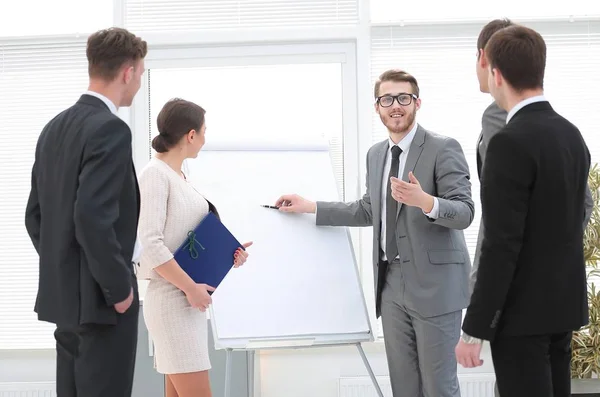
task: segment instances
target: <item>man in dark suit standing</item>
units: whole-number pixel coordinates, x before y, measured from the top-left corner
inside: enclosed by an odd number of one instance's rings
[[[482,339],[490,342],[498,386],[501,395],[515,397],[570,397],[571,333],[588,322],[585,265],[583,255],[583,235],[585,223],[585,200],[590,162],[589,151],[578,129],[554,111],[542,94],[546,59],[546,46],[543,39],[537,32],[523,26],[511,26],[495,33],[485,48],[490,70],[489,83],[490,91],[500,107],[508,111],[507,125],[490,140],[483,169],[481,197],[485,230],[477,279],[463,325],[464,336],[456,349],[458,363],[466,367],[481,365],[480,355]]]
[[[485,110],[482,117],[482,129],[477,141],[477,167],[478,177],[481,179],[482,169],[488,144],[492,137],[506,125],[507,111],[499,107],[495,100]],[[477,45],[478,50],[476,71],[481,93],[490,93],[488,82],[489,70],[489,64],[484,50],[487,43],[493,34],[500,30],[513,25],[512,21],[508,19],[495,19],[486,24],[478,36]],[[480,224],[474,259],[471,272],[470,287],[472,293],[476,278],[485,227],[482,221]],[[589,186],[586,190],[586,197],[585,206],[586,214],[584,222],[586,226],[589,221],[593,207],[593,200]]]
[[[139,305],[137,287],[133,267],[139,207],[139,194],[132,156],[132,135],[128,125],[116,115],[118,107],[130,105],[140,86],[147,49],[146,42],[123,29],[114,28],[97,32],[89,37],[87,47],[90,80],[89,89],[73,106],[60,113],[45,126],[38,140],[32,174],[32,183],[25,219],[26,227],[39,257],[39,285],[35,308],[39,320],[56,324],[57,374],[56,384],[58,397],[123,397],[131,395],[135,359]]]

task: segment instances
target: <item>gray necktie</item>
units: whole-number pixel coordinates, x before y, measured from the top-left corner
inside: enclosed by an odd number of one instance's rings
[[[398,254],[396,239],[396,224],[397,202],[392,196],[390,177],[398,177],[399,161],[399,157],[402,151],[398,146],[393,146],[391,149],[391,165],[388,176],[386,200],[386,254],[388,262],[392,262]]]

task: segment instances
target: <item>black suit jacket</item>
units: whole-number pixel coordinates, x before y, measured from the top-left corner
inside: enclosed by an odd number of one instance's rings
[[[113,305],[127,298],[132,288],[137,289],[131,262],[136,238],[139,209],[139,192],[132,158],[131,131],[125,122],[111,112],[101,99],[83,94],[76,104],[59,114],[45,126],[37,143],[30,195],[26,211],[25,223],[33,244],[39,255],[39,283],[35,309],[39,319],[65,326],[75,326],[88,323],[115,324],[118,317]]]
[[[538,102],[526,106],[519,110],[502,130],[490,140],[483,169],[481,192],[483,219],[486,228],[482,246],[477,280],[463,325],[465,334],[486,340],[493,340],[496,335],[541,335],[575,330],[586,324],[588,319],[586,276],[583,249],[584,202],[590,165],[590,153],[578,129],[554,111],[548,102]]]

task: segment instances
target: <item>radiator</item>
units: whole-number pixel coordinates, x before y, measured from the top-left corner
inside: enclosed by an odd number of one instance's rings
[[[459,381],[461,392],[461,397],[494,397],[494,382],[495,378],[494,374],[489,374],[459,374]],[[338,397],[378,397],[370,377],[366,376],[362,377],[343,377],[339,379]],[[388,376],[378,376],[377,380],[385,397],[392,397],[390,381]]]
[[[4,383],[0,383],[0,397],[56,397],[55,388],[55,382],[8,382]]]

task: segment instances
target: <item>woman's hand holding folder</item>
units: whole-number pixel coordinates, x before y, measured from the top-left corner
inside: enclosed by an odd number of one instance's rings
[[[195,284],[194,286],[185,292],[188,301],[192,307],[200,309],[201,311],[205,311],[212,302],[212,299],[208,292],[212,292],[216,289],[206,284]],[[234,255],[234,267],[239,267],[245,263],[249,254],[244,250],[253,244],[253,242],[248,242],[242,245],[244,249],[238,248]]]
[[[211,292],[216,289],[206,284],[195,284],[194,288],[189,289],[186,294],[188,301],[192,307],[200,309],[201,311],[205,311],[212,302],[212,299],[208,292],[211,291]]]
[[[236,268],[242,265],[246,262],[247,259],[249,254],[248,253],[245,249],[249,247],[254,243],[253,242],[249,242],[242,244],[244,249],[238,248],[236,251],[234,255],[234,267]]]

